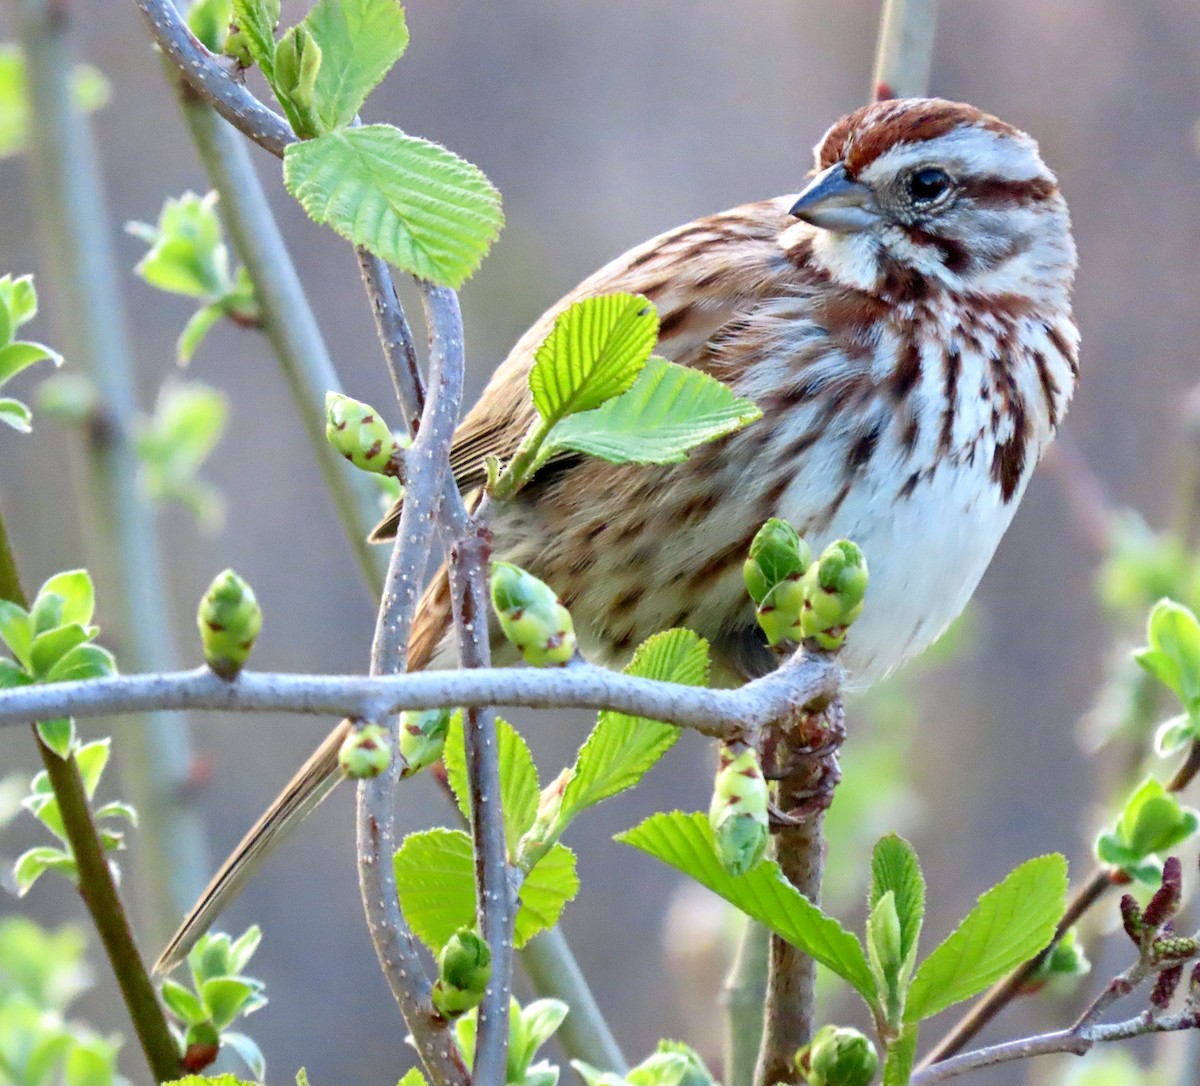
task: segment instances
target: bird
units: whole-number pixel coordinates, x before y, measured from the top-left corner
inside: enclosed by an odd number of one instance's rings
[[[559,314],[578,300],[615,291],[643,295],[659,312],[659,355],[708,373],[759,405],[761,420],[692,453],[684,463],[654,466],[615,465],[577,454],[551,461],[514,500],[492,505],[495,555],[531,571],[554,588],[573,615],[582,653],[598,663],[619,663],[645,638],[665,628],[686,626],[708,640],[714,663],[735,682],[763,675],[779,661],[760,633],[740,572],[754,533],[771,516],[788,521],[817,549],[836,538],[853,539],[872,569],[868,604],[841,653],[849,687],[867,687],[927,647],[963,609],[991,560],[1040,458],[1062,422],[1077,382],[1079,335],[1071,306],[1076,257],[1067,202],[1032,136],[971,105],[935,97],[875,101],[836,121],[816,144],[814,170],[801,191],[704,217],[653,238],[607,263],[547,311],[515,345],[455,432],[450,468],[464,494],[481,491],[486,457],[510,458],[536,417],[527,382],[535,351]],[[158,970],[177,964],[277,843],[339,781],[337,751],[349,725],[344,721],[311,757],[224,864],[160,958]],[[442,665],[449,655],[450,598],[444,574],[432,582],[418,607],[409,648],[409,670]],[[392,538],[400,515],[394,507],[371,538]]]

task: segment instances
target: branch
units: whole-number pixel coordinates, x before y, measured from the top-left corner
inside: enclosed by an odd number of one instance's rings
[[[838,687],[841,668],[828,656],[798,654],[776,671],[735,690],[701,688],[626,675],[580,661],[559,669],[497,668],[368,677],[359,675],[327,676],[242,672],[234,682],[225,682],[206,668],[183,672],[128,676],[0,690],[0,726],[62,715],[90,718],[160,708],[237,712],[278,712],[371,719],[408,709],[448,707],[520,706],[537,709],[567,708],[612,709],[685,727],[716,738],[736,739],[784,715],[832,698]]]
[[[93,424],[82,428],[84,449],[75,473],[83,537],[104,605],[102,617],[128,668],[156,672],[174,664],[173,632],[167,620],[162,557],[152,509],[136,485],[139,463],[133,432],[136,412],[132,347],[126,325],[111,229],[93,136],[87,120],[73,103],[69,78],[73,59],[68,37],[71,9],[46,0],[11,2],[26,65],[30,109],[38,122],[30,126],[30,172],[43,258],[56,302],[55,314],[70,361],[88,375],[99,396]],[[202,824],[185,788],[192,766],[192,750],[185,719],[178,713],[157,713],[148,721],[119,722],[121,780],[128,798],[141,813],[143,854],[137,886],[153,939],[167,936],[177,915],[204,886],[207,853]]]
[[[111,868],[92,819],[88,798],[74,756],[64,760],[42,743],[34,725],[34,737],[58,804],[65,833],[78,870],[78,888],[103,944],[142,1049],[156,1082],[178,1078],[181,1073],[179,1052],[150,979],[136,947],[127,916],[119,896]],[[0,597],[27,609],[30,602],[22,589],[3,519],[0,514]]]
[[[329,445],[325,435],[324,402],[326,391],[341,392],[343,387],[242,139],[175,72],[171,81],[178,87],[183,114],[210,184],[220,194],[217,209],[237,255],[249,273],[260,308],[263,329],[291,393],[293,405],[303,427],[360,570],[374,598],[379,598],[383,581],[384,551],[366,541],[379,513],[378,491],[365,473],[351,471]]]
[[[936,0],[884,0],[872,82],[872,99],[876,101],[892,98],[920,97],[929,94],[929,87],[936,14]]]

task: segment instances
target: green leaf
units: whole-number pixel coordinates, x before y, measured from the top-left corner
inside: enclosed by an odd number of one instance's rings
[[[106,737],[83,745],[75,752],[75,759],[89,799],[91,799],[95,792],[111,754],[111,738]]]
[[[8,647],[16,659],[27,669],[30,665],[30,653],[33,637],[32,622],[27,612],[17,604],[6,600],[0,600],[0,638]]]
[[[62,849],[49,846],[40,846],[28,850],[17,859],[13,873],[19,896],[24,896],[42,874],[48,871],[56,871],[71,878],[77,877],[77,869],[71,854]]]
[[[1148,623],[1148,637],[1151,647],[1135,654],[1135,658],[1141,666],[1170,688],[1190,713],[1200,712],[1200,623],[1191,610],[1171,600],[1162,599],[1152,609]]]
[[[534,404],[542,418],[552,423],[578,412],[591,410],[631,388],[651,353],[658,334],[658,315],[652,304],[641,295],[614,293],[584,299],[575,303],[558,315],[551,330],[536,351],[529,378]]]
[[[313,219],[411,274],[457,289],[477,267],[503,225],[499,194],[480,170],[439,145],[407,135],[388,125],[368,125],[334,132],[287,147],[284,158],[284,184]]]
[[[632,388],[594,410],[574,415],[554,425],[542,448],[542,460],[564,449],[592,455],[613,463],[663,464],[684,461],[690,449],[728,435],[761,417],[761,410],[749,400],[737,396],[729,387],[700,371],[655,357],[649,358]]]
[[[262,935],[261,928],[257,925],[252,925],[230,945],[230,968],[235,973],[240,973],[245,967],[261,943]]]
[[[42,588],[35,599],[30,612],[32,631],[35,640],[38,635],[54,629],[62,623],[62,614],[64,602],[63,598],[56,593],[50,592]]]
[[[851,984],[871,1004],[875,997],[875,982],[865,953],[857,938],[811,903],[785,879],[775,861],[764,860],[741,876],[730,876],[719,863],[709,821],[703,813],[686,814],[678,811],[655,814],[633,829],[617,835],[616,840],[635,847],[686,874],[802,950]]]
[[[6,658],[0,658],[0,690],[11,689],[22,686],[31,685],[35,680],[16,662]]]
[[[31,433],[32,414],[27,406],[20,401],[10,398],[0,398],[0,422],[21,433]]]
[[[516,843],[532,824],[536,816],[539,798],[539,780],[531,753],[525,741],[507,721],[497,717],[496,723],[501,785],[501,802],[504,815],[506,842],[510,856],[515,855]],[[452,718],[443,753],[448,778],[464,818],[470,818],[462,712],[456,712]]]
[[[424,1075],[419,1068],[413,1067],[408,1070],[399,1082],[397,1086],[427,1086],[427,1081]]]
[[[890,834],[878,840],[872,855],[872,881],[869,905],[872,910],[887,892],[892,892],[901,928],[901,955],[907,962],[915,952],[925,912],[925,884],[915,851],[907,841],[895,834]]]
[[[911,985],[905,1009],[905,1019],[913,1022],[928,1018],[958,1002],[970,998],[1015,967],[1035,956],[1049,943],[1064,912],[1067,887],[1067,862],[1061,855],[1052,854],[1027,861],[1009,874],[1002,882],[985,893],[960,925],[919,967]]]
[[[69,755],[76,736],[73,718],[69,717],[63,717],[37,723],[36,728],[41,741],[61,759],[66,759]]]
[[[94,810],[93,817],[98,822],[105,819],[121,818],[127,821],[133,826],[137,826],[138,822],[137,811],[132,805],[119,800],[115,800],[104,804]]]
[[[234,1031],[223,1031],[220,1038],[222,1046],[227,1045],[234,1050],[246,1065],[257,1081],[262,1082],[265,1077],[265,1058],[257,1043],[247,1035]]]
[[[411,929],[436,955],[459,928],[475,925],[474,865],[470,838],[463,831],[435,829],[408,836],[396,854],[394,863],[401,908]],[[579,889],[573,853],[558,844],[531,871],[521,888],[521,905],[516,920],[514,943],[519,949],[535,934],[556,924],[564,906]]]
[[[199,988],[199,993],[214,1027],[220,1032],[237,1018],[243,1007],[255,993],[255,986],[240,978],[231,976],[218,976],[204,981]]]
[[[94,612],[94,586],[89,572],[85,569],[76,569],[57,574],[48,579],[41,587],[38,593],[39,597],[46,593],[55,593],[63,599],[61,618],[62,623],[79,623],[85,625],[91,622]]]
[[[646,718],[605,710],[578,754],[571,778],[564,792],[559,824],[564,825],[580,811],[634,786],[677,740],[680,729]],[[709,669],[708,643],[690,630],[674,629],[655,635],[642,644],[625,670],[625,674],[694,686],[707,686]]]
[[[257,1086],[253,1083],[248,1083],[231,1074],[224,1074],[215,1076],[188,1075],[164,1084],[162,1086]]]
[[[46,682],[54,683],[108,677],[115,675],[117,670],[115,659],[109,650],[93,644],[82,644],[68,651],[55,663],[45,678]]]
[[[77,622],[72,622],[48,630],[36,636],[31,647],[31,662],[34,675],[40,679],[45,679],[49,672],[62,657],[75,648],[88,642],[94,633]]]
[[[402,5],[396,0],[319,0],[303,20],[321,50],[322,62],[318,70],[314,96],[317,113],[326,131],[351,123],[371,90],[381,81],[406,48],[409,37]]]
[[[174,1015],[185,1025],[198,1024],[208,1020],[208,1013],[199,997],[181,984],[165,978],[162,983],[161,993],[163,1000]]]
[[[273,82],[275,46],[274,30],[279,18],[280,10],[279,0],[232,0],[233,21],[243,35],[250,55],[269,82]]]
[[[188,366],[200,344],[208,333],[225,315],[222,306],[217,303],[211,303],[198,309],[186,323],[176,342],[176,355],[180,365]]]
[[[63,358],[59,353],[40,343],[29,341],[18,341],[0,348],[0,385],[36,362],[46,359],[52,360],[56,366],[62,366]]]
[[[198,0],[186,11],[186,19],[189,27],[203,45],[211,52],[220,53],[223,49],[229,23],[232,17],[232,7],[231,0]]]

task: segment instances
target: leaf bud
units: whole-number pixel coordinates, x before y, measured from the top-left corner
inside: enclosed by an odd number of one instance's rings
[[[399,751],[405,762],[401,777],[410,777],[438,761],[442,756],[452,714],[449,709],[402,711],[399,720]]]
[[[867,923],[867,947],[870,964],[880,992],[887,996],[887,1004],[890,1020],[899,1010],[901,995],[899,978],[904,965],[902,949],[902,932],[894,892],[889,890],[881,896],[869,915]]]
[[[848,540],[838,540],[828,546],[822,553],[818,562],[809,568],[804,579],[805,599],[801,619],[803,637],[814,639],[823,649],[832,650],[842,647],[849,627],[862,612],[868,579],[866,560],[858,546]]]
[[[327,439],[334,449],[357,467],[365,471],[403,479],[404,444],[396,438],[386,424],[371,406],[340,393],[327,392],[325,404]]]
[[[1178,912],[1182,899],[1182,867],[1178,856],[1169,856],[1164,863],[1160,887],[1156,890],[1143,910],[1142,918],[1144,925],[1150,928],[1158,929]]]
[[[197,617],[205,658],[209,667],[222,678],[231,681],[235,679],[249,657],[262,624],[262,611],[249,584],[231,569],[226,569],[214,579],[201,601]]]
[[[444,1018],[453,1019],[475,1007],[481,1002],[491,976],[492,966],[490,949],[485,941],[474,929],[462,928],[452,936],[443,948],[438,958],[438,979],[433,987],[431,997],[435,1008]]]
[[[495,562],[492,567],[491,593],[493,605],[503,631],[508,640],[518,648],[526,662],[534,666],[564,665],[573,657],[577,644],[571,616],[548,585],[519,567],[508,562]]]
[[[715,777],[709,819],[714,835],[717,856],[725,869],[732,875],[741,875],[757,864],[764,854],[769,838],[768,805],[768,789],[760,767],[757,751],[753,747],[725,745],[721,747],[719,767]]]
[[[745,585],[756,605],[762,605],[769,592],[781,582],[803,575],[811,561],[811,551],[807,544],[787,522],[777,518],[770,518],[761,527],[752,542],[743,569]]]
[[[768,592],[756,610],[756,618],[771,646],[786,640],[798,641],[802,636],[801,617],[804,605],[805,595],[804,583],[798,575],[794,575],[777,584]]]
[[[795,1063],[810,1086],[869,1086],[878,1070],[878,1055],[872,1042],[858,1030],[830,1025],[818,1030],[811,1043],[797,1053]]]
[[[309,137],[319,135],[322,127],[314,108],[316,79],[322,60],[322,51],[305,23],[300,23],[287,30],[277,45],[274,67],[274,88],[281,99],[286,99],[294,109],[300,123],[298,135]]]
[[[378,776],[387,769],[391,759],[391,744],[387,729],[378,724],[369,723],[352,729],[343,741],[338,753],[339,764],[346,776],[352,779],[370,779]]]

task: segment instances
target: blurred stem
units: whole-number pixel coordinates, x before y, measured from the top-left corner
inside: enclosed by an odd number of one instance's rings
[[[521,962],[533,988],[540,998],[557,998],[568,1004],[570,1011],[555,1036],[568,1058],[581,1060],[597,1067],[623,1075],[629,1067],[562,932],[556,927],[537,935],[521,950]]]
[[[69,78],[74,63],[67,39],[70,7],[54,0],[9,0],[25,57],[30,108],[37,121],[29,130],[33,191],[42,238],[43,258],[52,284],[56,315],[68,360],[84,369],[99,393],[99,406],[86,435],[86,477],[81,488],[89,562],[98,583],[103,615],[122,666],[135,671],[161,671],[173,665],[173,640],[167,618],[161,554],[152,511],[137,490],[138,459],[132,431],[135,415],[131,349],[124,320],[110,228],[91,129],[71,100]],[[167,936],[179,912],[187,907],[204,886],[207,858],[202,826],[187,795],[192,752],[184,716],[175,712],[160,712],[118,726],[122,789],[141,814],[141,895],[154,937]]]
[[[366,473],[351,470],[329,445],[325,436],[324,402],[326,391],[343,391],[341,383],[242,138],[182,81],[172,68],[168,76],[178,90],[184,117],[210,184],[219,193],[218,212],[236,252],[251,277],[261,310],[263,330],[271,345],[357,563],[374,599],[382,593],[386,552],[366,540],[380,513],[377,488]]]
[[[766,995],[769,964],[770,931],[747,918],[741,932],[736,955],[723,989],[721,1001],[726,1013],[725,1059],[725,1080],[731,1083],[748,1083],[752,1081],[763,1030],[763,1011]]]
[[[65,833],[78,870],[78,889],[99,934],[148,1063],[156,1081],[162,1082],[180,1077],[179,1052],[133,938],[132,932],[115,884],[113,874],[93,822],[88,798],[74,756],[64,760],[42,743],[34,726],[32,732],[59,807]],[[0,512],[0,598],[27,608],[30,603],[22,588],[2,516]]]
[[[872,99],[876,101],[892,98],[920,97],[928,94],[936,16],[936,0],[884,0],[872,82]]]

